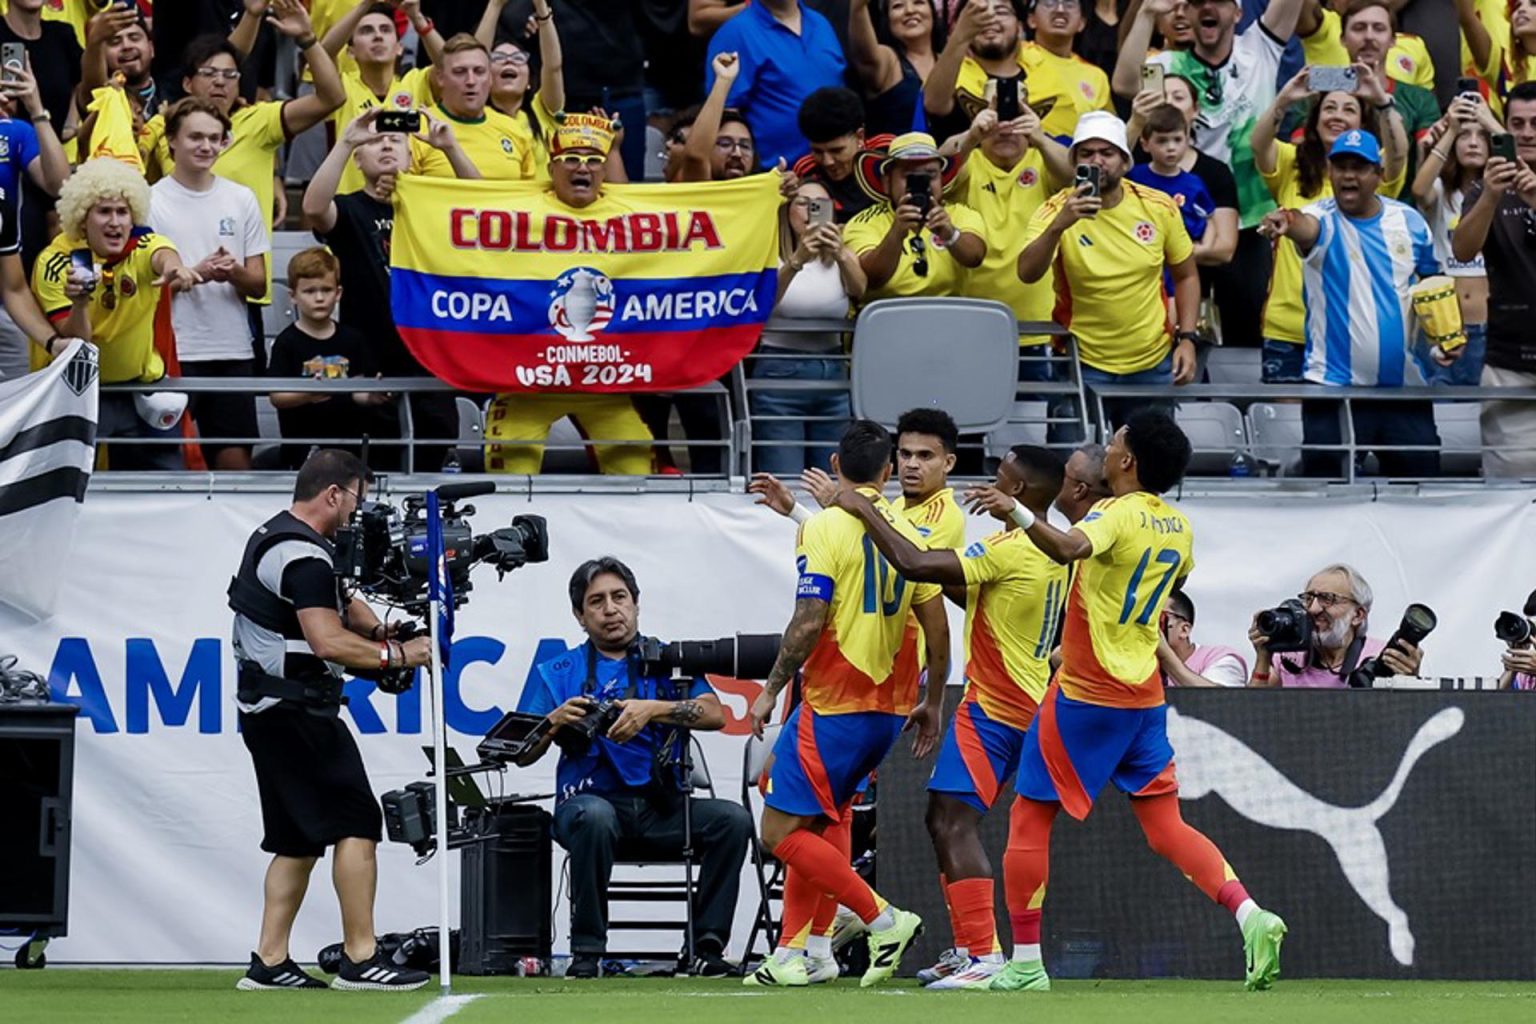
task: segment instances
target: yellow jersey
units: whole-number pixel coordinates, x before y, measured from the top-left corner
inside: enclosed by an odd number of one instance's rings
[[[460,147],[485,180],[520,180],[535,178],[534,142],[525,122],[508,116],[488,106],[478,119],[461,119],[448,114],[440,104],[431,108],[431,114],[450,123]],[[419,166],[419,173],[429,176],[454,177],[454,171],[446,156],[437,150],[428,147],[414,152],[413,158]]]
[[[87,306],[93,342],[99,349],[99,373],[102,384],[158,380],[166,374],[164,364],[154,345],[154,320],[162,289],[153,286],[158,276],[151,265],[154,254],[165,249],[176,251],[172,242],[144,227],[137,227],[123,256],[110,263],[97,263],[98,282]],[[58,234],[41,253],[33,266],[32,287],[43,313],[55,323],[67,316],[72,304],[65,291],[73,251],[86,248],[85,242]],[[30,356],[33,370],[47,364],[48,358],[41,348],[32,346]]]
[[[1022,98],[1040,118],[1045,131],[1054,136],[1070,138],[1082,113],[1092,110],[1113,110],[1109,79],[1100,68],[1076,56],[1060,57],[1032,42],[1022,42],[1015,59],[1024,78]],[[986,105],[985,93],[989,75],[975,59],[968,55],[963,60],[956,79],[955,100],[968,122]]]
[[[1302,271],[1300,255],[1290,238],[1280,238],[1275,245],[1272,274],[1263,314],[1263,337],[1303,345],[1304,305],[1302,291]],[[1319,193],[1311,196],[1302,196],[1297,170],[1297,147],[1291,143],[1277,142],[1277,156],[1275,173],[1261,175],[1280,207],[1299,208],[1332,196],[1331,182],[1325,168]],[[1396,197],[1404,187],[1407,161],[1392,179],[1383,179],[1378,195],[1390,198]]]
[[[1435,87],[1435,69],[1426,45],[1420,37],[1412,34],[1399,32],[1385,59],[1384,64],[1387,76],[1397,81],[1422,87],[1433,91]],[[1306,66],[1348,66],[1351,62],[1342,43],[1342,20],[1339,13],[1323,6],[1320,26],[1312,35],[1301,39]]]
[[[1170,352],[1172,343],[1163,278],[1164,268],[1190,259],[1194,248],[1175,201],[1168,194],[1125,179],[1121,181],[1122,200],[1112,208],[1100,210],[1094,217],[1080,219],[1062,234],[1055,258],[1056,322],[1074,332],[1082,361],[1099,370],[1123,375],[1155,368]],[[1048,199],[1027,223],[1024,245],[1043,235],[1074,191],[1067,187]]]
[[[415,69],[394,78],[384,96],[376,95],[364,81],[358,71],[344,72],[341,77],[346,99],[329,121],[333,141],[340,138],[348,125],[365,111],[386,104],[399,109],[417,109],[430,106],[433,102],[428,82],[428,73],[421,69]],[[338,185],[337,194],[345,194],[363,189],[365,183],[362,173],[353,160],[349,160]],[[411,146],[414,164],[418,150],[425,148],[425,144],[413,139]]]
[[[950,257],[945,247],[932,232],[925,228],[923,234],[928,270],[926,276],[914,272],[915,257],[909,243],[904,243],[896,270],[882,286],[868,289],[863,298],[864,304],[882,298],[901,297],[946,296],[965,294],[965,285],[969,270]],[[878,247],[895,222],[895,213],[889,203],[881,202],[860,212],[845,226],[844,243],[856,254],[861,255]],[[986,241],[987,234],[981,215],[963,204],[945,202],[944,207],[955,230],[976,235]]]
[[[955,500],[953,488],[944,487],[918,502],[911,502],[904,495],[892,506],[917,529],[929,549],[959,549],[965,543],[965,513]]]
[[[1031,147],[1013,167],[1000,168],[979,151],[973,151],[968,157],[956,183],[965,205],[976,211],[990,228],[986,255],[982,264],[968,273],[966,294],[976,297],[996,299],[1009,304],[1018,320],[1049,321],[1054,303],[1054,266],[1037,282],[1027,285],[1018,278],[1017,260],[1024,247],[1024,227],[1050,194],[1042,155]],[[1020,336],[1021,345],[1048,344],[1050,336]]]
[[[940,598],[941,588],[934,584],[910,584],[890,567],[857,518],[837,508],[829,508],[817,513],[801,525],[797,541],[798,599],[819,599],[829,605],[825,626],[803,668],[803,696],[818,715],[874,711],[905,715],[916,702],[918,670],[899,663],[911,607]],[[872,488],[859,488],[893,527],[918,547],[927,546],[918,529],[898,513]]]
[[[316,38],[323,40],[330,30],[357,5],[360,0],[308,0],[309,13],[313,32]],[[344,44],[334,60],[338,71],[344,75],[357,72],[358,66],[348,44]],[[304,81],[313,80],[307,63],[301,76]]]
[[[86,26],[89,20],[98,10],[95,6],[90,5],[89,0],[45,0],[39,16],[46,21],[58,21],[68,24],[73,30],[78,43],[83,49],[86,44]],[[9,0],[0,0],[0,18],[8,13],[10,5]]]
[[[1092,555],[1078,562],[1069,590],[1061,645],[1062,661],[1057,677],[1062,693],[1071,699],[1103,706],[1145,708],[1163,704],[1163,687],[1156,657],[1161,612],[1167,596],[1193,569],[1193,532],[1187,517],[1150,492],[1137,492],[1098,502],[1074,528],[1090,540]]]
[[[1000,531],[967,547],[961,559],[966,582],[965,665],[968,698],[978,701],[989,718],[1022,729],[1028,727],[1050,681],[1050,655],[1067,588],[1068,570],[1041,552],[1021,529]]]

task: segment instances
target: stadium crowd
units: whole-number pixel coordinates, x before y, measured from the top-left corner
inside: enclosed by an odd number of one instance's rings
[[[776,173],[782,197],[776,318],[843,319],[878,298],[972,296],[1004,300],[1023,322],[1054,320],[1070,331],[1083,383],[1160,385],[1173,405],[1213,344],[1260,351],[1264,383],[1390,388],[1429,383],[1518,388],[1536,386],[1536,335],[1525,326],[1536,270],[1536,2],[1455,0],[1460,40],[1437,0],[1271,0],[1259,10],[1232,0],[655,0],[189,0],[155,14],[151,0],[10,0],[0,23],[0,250],[0,375],[42,366],[68,336],[99,345],[105,384],[178,377],[408,377],[428,374],[391,321],[389,255],[395,187],[403,175],[545,181],[557,202],[579,210],[613,183],[692,182]],[[689,441],[720,441],[722,428],[707,396],[467,394],[486,409],[487,470],[537,473],[550,424],[567,415],[591,438],[601,471],[633,475],[676,469],[668,442],[674,412]],[[846,377],[846,332],[766,331],[748,364],[759,468],[783,474],[821,465],[851,415],[847,392],[796,386]],[[275,464],[295,469],[314,438],[397,438],[406,402],[419,469],[441,467],[460,431],[453,391],[272,394],[283,437]],[[202,391],[186,409],[201,445],[121,445],[109,451],[112,468],[250,468],[259,427],[255,395]],[[1358,445],[1419,448],[1377,452],[1386,475],[1436,476],[1440,442],[1431,401],[1353,401]],[[1485,476],[1536,474],[1536,403],[1488,401],[1480,407]],[[171,382],[160,393],[103,395],[100,437],[194,437]],[[1062,337],[1021,335],[1020,387],[1065,376]],[[1307,398],[1300,409],[1306,444],[1342,444],[1341,403]],[[316,244],[274,267],[274,231],[313,231]],[[1338,476],[1342,452],[1308,450],[1303,472]],[[293,304],[292,320],[271,338],[262,310],[276,299]],[[693,445],[686,467],[718,473],[721,448]],[[416,131],[381,130],[380,116],[420,110]],[[1055,396],[1051,442],[1069,447],[1075,438]],[[378,468],[397,466],[401,451],[385,444],[369,455]],[[1123,399],[1106,410],[1117,424],[1132,410]]]

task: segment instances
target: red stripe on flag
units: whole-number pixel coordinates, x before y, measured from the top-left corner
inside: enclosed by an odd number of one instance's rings
[[[714,381],[727,373],[756,346],[764,325],[760,323],[686,331],[601,335],[591,342],[567,342],[555,334],[508,334],[400,326],[399,333],[413,355],[433,375],[462,390],[486,392],[604,393],[661,391],[692,388]],[[617,361],[564,363],[557,360],[563,348],[616,349],[621,356]],[[564,369],[563,380],[555,372]]]

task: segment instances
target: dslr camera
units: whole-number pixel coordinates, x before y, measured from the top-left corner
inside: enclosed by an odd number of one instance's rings
[[[1261,633],[1269,638],[1267,646],[1271,653],[1305,652],[1311,648],[1313,636],[1313,625],[1311,617],[1300,600],[1293,598],[1281,603],[1278,607],[1262,611],[1257,616],[1257,626]]]
[[[1536,618],[1536,590],[1528,596],[1522,614],[1511,611],[1502,611],[1494,622],[1494,635],[1511,649],[1527,647],[1532,643],[1533,629],[1530,619]]]
[[[692,678],[710,674],[740,679],[763,679],[771,672],[782,639],[781,634],[740,634],[713,640],[664,643],[653,637],[637,637],[631,650],[632,668],[637,677]],[[554,735],[555,742],[567,756],[577,757],[583,755],[595,739],[606,734],[623,712],[618,700],[593,700],[584,718],[560,728]]]

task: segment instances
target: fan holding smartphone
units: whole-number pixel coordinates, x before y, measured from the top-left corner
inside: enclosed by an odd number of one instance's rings
[[[893,139],[886,154],[861,153],[858,171],[866,185],[885,199],[856,216],[847,226],[846,243],[858,256],[869,281],[868,298],[961,294],[965,271],[981,264],[987,249],[981,217],[968,207],[944,201],[944,187],[952,180],[954,168],[928,133],[910,132]]]
[[[1058,290],[1068,289],[1072,297],[1070,327],[1077,340],[1085,381],[1096,383],[1185,384],[1193,379],[1196,367],[1195,330],[1201,292],[1190,237],[1176,204],[1164,193],[1125,179],[1132,162],[1124,122],[1109,112],[1093,111],[1080,117],[1069,156],[1075,166],[1074,183],[1053,196],[1031,217],[1016,268],[1024,283],[1039,281],[1054,264]],[[1178,331],[1170,338],[1163,282],[1165,267],[1173,281]],[[1105,410],[1117,425],[1143,401],[1106,401]]]

